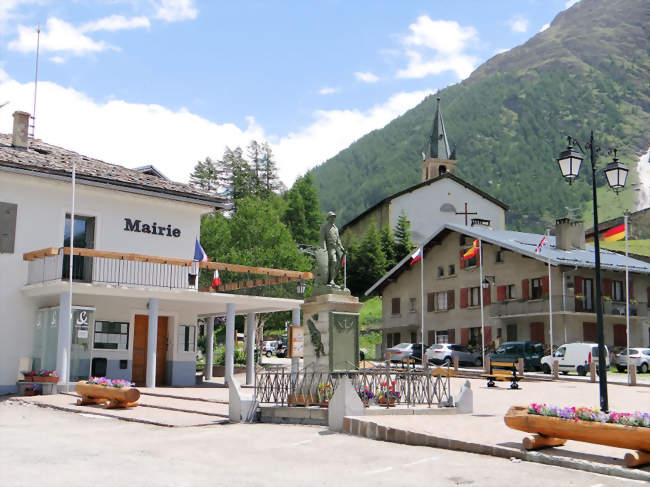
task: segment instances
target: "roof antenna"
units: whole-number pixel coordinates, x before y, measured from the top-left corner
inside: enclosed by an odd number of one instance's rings
[[[31,137],[34,138],[35,134],[35,126],[36,110],[37,94],[38,72],[39,59],[40,41],[40,22],[37,27],[37,39],[36,62],[35,73],[34,94],[32,118],[32,122],[30,125],[31,133]]]

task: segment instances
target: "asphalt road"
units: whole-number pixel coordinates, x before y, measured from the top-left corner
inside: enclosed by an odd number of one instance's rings
[[[308,426],[255,424],[180,428],[166,428],[126,422],[85,414],[68,413],[0,400],[0,486],[7,486],[175,486],[303,486],[398,486],[421,485],[450,486],[463,485],[486,486],[523,485],[528,486],[617,486],[642,485],[640,482],[537,464],[438,449],[393,444],[333,433],[322,427]]]

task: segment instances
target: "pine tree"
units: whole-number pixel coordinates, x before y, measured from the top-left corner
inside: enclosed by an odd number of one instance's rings
[[[277,166],[273,158],[272,150],[270,146],[266,141],[260,145],[261,163],[262,161],[264,187],[267,195],[278,191],[282,188],[282,184],[277,173]]]
[[[207,191],[214,192],[218,191],[222,183],[220,171],[217,165],[212,160],[210,157],[206,157],[205,161],[198,161],[193,171],[190,176],[190,185],[200,188]]]
[[[252,140],[247,147],[247,152],[248,160],[252,173],[252,193],[256,195],[264,197],[266,185],[265,182],[266,178],[264,168],[263,154],[261,144],[254,140]]]
[[[357,250],[353,248],[354,254],[354,259],[349,249],[350,262],[348,264],[348,286],[353,294],[361,295],[385,274],[387,264],[386,257],[382,247],[382,240],[381,235],[373,221],[368,229]]]
[[[236,204],[237,201],[253,194],[252,188],[253,184],[253,173],[248,163],[243,156],[242,150],[239,146],[233,150],[228,147],[226,147],[221,163],[226,173],[226,195]]]
[[[410,225],[406,215],[403,212],[398,218],[394,233],[395,235],[395,256],[397,263],[415,248],[415,246],[411,240]]]
[[[320,203],[318,199],[317,190],[313,183],[313,178],[309,174],[305,176],[297,179],[291,189],[284,193],[284,199],[287,205],[286,210],[283,217],[283,221],[290,230],[296,242],[307,244],[318,244],[319,230],[322,219],[322,215],[320,211]]]
[[[386,257],[386,266],[385,271],[390,270],[398,262],[397,258],[396,245],[397,245],[392,232],[388,225],[382,228],[380,232],[380,236],[382,244],[382,248]]]

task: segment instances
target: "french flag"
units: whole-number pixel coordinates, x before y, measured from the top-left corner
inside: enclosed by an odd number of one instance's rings
[[[201,262],[207,262],[210,260],[209,259],[206,253],[202,247],[197,237],[196,241],[195,246],[194,260]]]
[[[411,258],[410,265],[412,265],[416,262],[422,259],[422,248],[418,248],[415,252],[411,254]]]
[[[212,288],[216,290],[217,287],[221,285],[221,280],[219,276],[219,272],[217,268],[214,273],[214,275],[212,283]]]

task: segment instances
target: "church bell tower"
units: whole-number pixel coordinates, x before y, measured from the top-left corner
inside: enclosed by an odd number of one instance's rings
[[[422,165],[422,181],[426,181],[437,177],[447,172],[454,173],[455,169],[456,159],[455,150],[451,151],[448,141],[440,108],[440,98],[437,98],[436,112],[434,117],[432,131],[427,146],[427,151],[422,153],[423,162]]]

